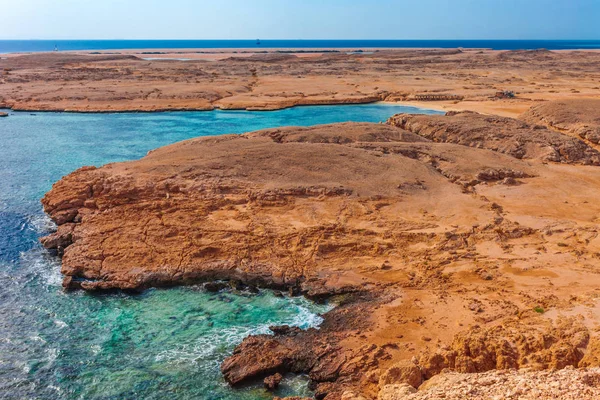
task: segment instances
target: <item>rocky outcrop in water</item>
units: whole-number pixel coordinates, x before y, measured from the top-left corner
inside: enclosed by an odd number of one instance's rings
[[[265,378],[263,382],[266,389],[270,391],[272,391],[276,389],[279,385],[283,377],[280,373],[276,373],[274,374],[269,376]]]

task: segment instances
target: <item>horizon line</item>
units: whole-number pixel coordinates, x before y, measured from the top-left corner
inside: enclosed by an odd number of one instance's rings
[[[512,39],[507,38],[499,39],[483,39],[479,38],[459,39],[390,39],[386,38],[372,39],[323,38],[313,39],[286,39],[278,38],[274,39],[270,38],[265,39],[259,38],[214,39],[192,39],[186,38],[180,39],[166,38],[145,38],[141,39],[137,38],[52,38],[33,38],[21,39],[9,38],[11,39],[0,38],[0,41],[253,41],[257,40],[266,41],[600,41],[600,39],[581,38],[555,39],[526,38]]]

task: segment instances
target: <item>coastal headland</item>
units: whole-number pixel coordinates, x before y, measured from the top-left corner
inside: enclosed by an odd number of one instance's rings
[[[248,336],[220,367],[226,380],[234,386],[266,378],[272,382],[289,372],[309,374],[318,399],[375,399],[434,398],[440,390],[450,398],[479,398],[520,380],[529,383],[517,389],[550,397],[562,390],[546,382],[577,382],[570,393],[577,398],[596,398],[600,393],[598,369],[583,370],[600,365],[599,261],[600,113],[600,53],[591,51],[381,50],[370,54],[337,52],[313,54],[265,53],[198,61],[144,60],[132,54],[50,54],[11,56],[0,61],[2,106],[16,110],[64,110],[91,112],[209,109],[275,109],[299,105],[401,101],[449,111],[446,115],[398,114],[382,124],[348,123],[301,128],[284,127],[243,134],[192,139],[154,150],[138,161],[80,168],[55,184],[41,202],[59,228],[41,242],[61,255],[65,287],[89,290],[124,290],[226,280],[241,286],[269,287],[336,303],[319,329],[272,327],[273,335]],[[487,371],[519,369],[511,373]]]

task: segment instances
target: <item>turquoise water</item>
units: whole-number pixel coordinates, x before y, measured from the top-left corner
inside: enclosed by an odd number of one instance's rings
[[[577,49],[595,49],[600,48],[600,40],[261,40],[260,45],[254,40],[0,40],[0,53],[53,51],[56,45],[61,51],[94,50],[151,49],[179,49],[183,48],[204,49],[224,48],[243,49],[288,48],[310,49],[321,48],[330,49],[334,48],[347,49],[394,48],[487,48],[498,50],[537,49],[542,48],[554,50]]]
[[[9,117],[0,119],[0,331],[0,398],[19,399],[271,399],[259,385],[233,390],[225,384],[219,373],[219,364],[246,335],[254,333],[268,333],[268,325],[291,324],[306,328],[319,325],[320,315],[331,306],[314,304],[302,298],[278,297],[268,290],[256,294],[231,291],[214,294],[204,291],[200,286],[149,290],[139,295],[62,292],[59,260],[48,255],[38,244],[38,238],[53,227],[43,213],[39,200],[55,181],[78,167],[139,158],[154,148],[196,136],[235,133],[283,125],[309,125],[350,120],[379,122],[398,112],[427,112],[419,109],[396,106],[374,104],[370,105],[303,107],[267,113],[238,111],[182,112],[147,114],[88,114],[11,112]],[[306,377],[288,377],[279,394],[308,394]]]

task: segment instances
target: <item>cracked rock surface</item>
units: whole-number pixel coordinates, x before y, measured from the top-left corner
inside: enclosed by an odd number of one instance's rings
[[[578,139],[512,119],[454,114],[438,117],[396,116],[390,125],[357,123],[271,129],[245,134],[198,138],[163,147],[136,161],[82,168],[58,181],[42,200],[45,210],[59,227],[41,242],[61,255],[65,287],[89,290],[131,289],[229,280],[248,285],[290,290],[317,300],[330,299],[338,306],[326,314],[319,330],[272,326],[272,335],[248,336],[222,364],[223,377],[234,386],[286,373],[307,373],[319,399],[358,398],[372,399],[395,388],[409,394],[412,389],[448,370],[473,373],[505,368],[534,368],[597,367],[600,353],[597,336],[600,238],[598,234],[600,171],[595,165],[596,150]],[[559,156],[548,158],[550,148]]]

